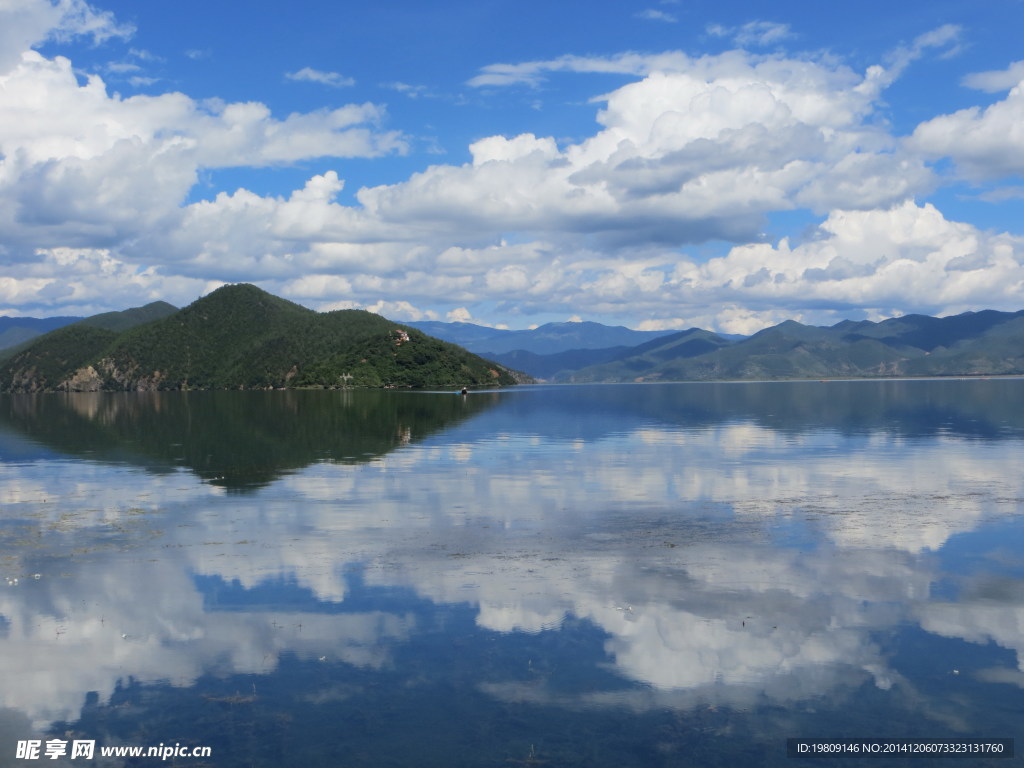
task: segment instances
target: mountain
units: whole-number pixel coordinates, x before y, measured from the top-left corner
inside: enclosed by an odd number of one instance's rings
[[[518,350],[513,352],[489,355],[489,358],[535,377],[553,381],[568,382],[579,380],[576,371],[598,367],[606,378],[618,380],[632,380],[644,372],[652,370],[667,360],[693,357],[729,345],[732,341],[717,334],[696,328],[684,331],[672,332],[636,346],[627,347],[623,346],[600,349],[578,349],[543,355]]]
[[[400,325],[361,310],[346,310],[320,314],[245,284],[221,288],[180,311],[162,302],[123,312],[98,315],[51,331],[21,347],[3,352],[8,358],[0,364],[0,391],[183,389],[364,386],[473,387],[530,381],[530,375],[558,382],[581,382],[791,379],[1024,374],[1024,311],[1013,313],[988,310],[941,318],[915,314],[883,321],[843,321],[827,328],[786,321],[748,337],[732,337],[696,328],[673,332],[640,332],[593,323],[552,323],[530,331],[506,331],[463,323],[420,323]],[[486,359],[426,334],[422,328],[478,348]]]
[[[523,350],[495,354],[485,353],[489,359],[537,378],[551,381],[563,379],[577,369],[598,365],[622,355],[631,353],[634,347],[613,347],[602,349],[579,349],[543,355]]]
[[[81,324],[117,332],[124,331],[142,324],[165,317],[178,311],[178,308],[166,302],[158,301],[136,308],[99,314],[80,320]]]
[[[63,316],[47,318],[34,318],[0,317],[0,359],[12,355],[3,351],[20,346],[43,334],[55,329],[78,323],[114,331],[123,331],[142,323],[154,320],[176,311],[176,307],[166,302],[156,301],[141,307],[122,311],[108,312],[84,318],[72,316]]]
[[[717,351],[734,343],[729,339],[718,334],[698,328],[693,328],[683,331],[675,332],[634,347],[609,350],[604,360],[581,369],[571,370],[566,366],[553,375],[553,380],[565,382],[606,381],[634,381],[649,378],[664,379],[663,369],[671,367],[674,362],[686,360]],[[558,363],[557,356],[552,356],[551,363]],[[525,366],[522,370],[530,370],[532,375],[538,375]]]
[[[70,324],[63,325],[48,333],[37,336],[22,344],[0,352],[0,391],[34,391],[52,389],[67,376],[69,367],[75,368],[77,362],[86,361],[103,350],[122,331],[178,311],[175,307],[165,302],[155,302],[143,307],[117,312],[109,312],[82,319]]]
[[[83,318],[66,316],[46,318],[18,317],[0,316],[0,350],[4,350],[26,342],[42,334],[66,325],[82,320]]]
[[[636,331],[620,326],[608,326],[593,322],[571,322],[549,323],[530,330],[508,330],[489,328],[468,323],[445,323],[433,321],[422,321],[407,324],[439,338],[458,344],[473,352],[487,356],[492,360],[494,356],[521,350],[540,355],[546,355],[573,350],[600,349],[635,346],[656,338],[674,333],[674,331]]]
[[[0,318],[15,321],[20,325],[4,323],[1,327],[7,326],[9,330],[27,329],[29,333],[20,333],[22,338],[5,348],[0,346],[0,361],[11,358],[30,346],[36,338],[52,330],[63,329],[62,333],[56,334],[51,342],[59,360],[75,353],[76,345],[84,345],[83,350],[99,349],[105,339],[110,340],[103,334],[95,334],[85,328],[117,332],[163,317],[177,311],[176,307],[166,302],[158,301],[144,306],[123,311],[108,312],[84,318],[72,317],[61,317],[41,319],[31,318]],[[60,352],[66,346],[66,351]]]
[[[512,332],[507,330],[499,329],[463,322],[417,321],[404,323],[408,326],[415,328],[431,336],[460,346],[475,353],[486,350],[488,341]]]
[[[517,382],[515,373],[459,348],[363,310],[342,310],[322,314],[277,297],[251,285],[228,285],[169,315],[116,331],[122,321],[132,322],[126,313],[100,319],[96,325],[82,322],[43,335],[0,366],[0,389],[7,391],[71,390],[261,389],[283,387],[384,386],[443,387],[507,385]],[[128,311],[135,320],[145,316],[145,308]]]
[[[671,337],[630,351],[613,360],[563,374],[561,378],[575,382],[825,378],[846,377],[991,375],[1024,373],[1024,312],[1010,313],[989,310],[942,318],[914,315],[877,322],[844,321],[830,327],[808,326],[789,320],[734,343],[705,331],[688,330],[689,337]]]

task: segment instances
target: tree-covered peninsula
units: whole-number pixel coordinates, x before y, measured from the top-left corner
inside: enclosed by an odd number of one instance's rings
[[[348,310],[320,313],[272,295],[250,284],[224,286],[179,311],[162,304],[155,319],[138,309],[104,315],[101,324],[90,318],[40,336],[7,358],[0,367],[0,389],[7,392],[297,388],[304,387],[473,387],[511,385],[526,378],[455,346],[363,310]]]

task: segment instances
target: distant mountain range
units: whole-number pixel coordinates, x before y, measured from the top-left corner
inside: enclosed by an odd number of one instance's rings
[[[458,322],[421,321],[409,324],[429,334],[462,346],[486,358],[541,379],[563,378],[571,371],[601,364],[628,354],[660,339],[679,334],[674,330],[636,331],[620,326],[608,326],[593,322],[571,322],[549,323],[533,329],[512,331]],[[725,343],[746,338],[737,335],[719,336]]]
[[[417,386],[524,382],[532,378],[563,383],[793,379],[1024,374],[1024,311],[1012,313],[989,310],[941,318],[913,314],[880,322],[844,321],[826,328],[787,321],[747,337],[718,334],[702,329],[644,332],[592,323],[551,323],[529,331],[507,331],[466,323],[420,322],[400,325],[358,310],[319,314],[248,286],[228,286],[180,311],[163,302],[128,311],[95,316],[40,337],[40,342],[5,351],[9,359],[0,369],[0,389],[25,391],[30,389],[333,386],[342,375],[349,384]],[[411,347],[400,342],[402,332],[419,342]],[[413,348],[426,355],[413,360],[408,350]],[[415,365],[426,367],[414,376]]]
[[[0,316],[0,359],[12,355],[8,350],[23,346],[38,336],[65,326],[77,323],[113,331],[123,331],[139,324],[161,318],[178,310],[168,302],[158,301],[139,308],[103,313],[88,317],[63,316],[47,318],[15,317]]]
[[[680,331],[638,332],[591,323],[555,323],[530,331],[497,331],[463,323],[419,323],[441,338],[461,338],[480,355],[540,379],[557,382],[599,382],[829,378],[844,377],[1024,374],[1024,312],[1010,313],[987,310],[942,318],[914,314],[884,321],[843,321],[831,327],[809,326],[790,320],[748,337],[719,334],[696,328]]]
[[[787,379],[862,377],[989,375],[1024,374],[1024,311],[1011,313],[988,310],[942,318],[914,314],[880,322],[844,321],[830,327],[818,327],[787,321],[735,342],[701,329],[691,329],[615,354],[603,362],[554,374],[556,380],[574,382]],[[549,370],[557,361],[545,360]]]
[[[548,354],[577,349],[603,349],[616,346],[629,347],[676,332],[671,330],[657,331],[636,331],[620,326],[608,326],[593,322],[581,322],[549,323],[530,330],[506,330],[460,322],[423,321],[403,323],[436,338],[459,345],[471,352],[495,354],[524,350],[537,354]],[[121,312],[113,312],[86,318],[73,316],[46,318],[0,317],[0,351],[23,343],[39,335],[63,326],[84,321],[94,325],[109,322],[111,317],[125,315]],[[156,302],[133,312],[158,306],[175,310],[173,306],[164,302]]]
[[[549,323],[530,330],[506,330],[459,322],[449,323],[433,321],[420,321],[407,324],[435,337],[457,344],[477,354],[492,355],[520,351],[541,355],[577,350],[604,349],[614,347],[632,347],[675,332],[673,331],[636,331],[620,326],[608,326],[593,322],[571,322]]]
[[[389,386],[445,387],[510,385],[527,379],[451,344],[360,309],[318,313],[247,284],[222,287],[183,309],[161,303],[117,313],[99,315],[53,330],[12,351],[0,366],[0,390],[12,392],[201,389],[261,389],[285,387]]]
[[[0,316],[0,350],[11,348],[29,341],[39,335],[69,324],[82,320],[84,318],[63,316],[47,318],[15,317]]]

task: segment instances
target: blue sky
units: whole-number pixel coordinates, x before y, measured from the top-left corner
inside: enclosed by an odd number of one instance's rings
[[[240,6],[147,0],[0,0],[0,315],[89,314],[163,299],[182,306],[226,282],[251,282],[314,309],[365,307],[397,320],[448,319],[519,328],[573,317],[646,329],[700,326],[744,334],[788,318],[819,324],[916,312],[944,314],[987,308],[1020,310],[1024,271],[1024,52],[1014,37],[1024,21],[1021,2],[806,3],[652,2],[250,2]]]

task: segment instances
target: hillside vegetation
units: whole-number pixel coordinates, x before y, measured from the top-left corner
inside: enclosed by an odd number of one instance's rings
[[[61,316],[47,318],[17,317],[0,316],[0,358],[4,357],[9,349],[21,345],[42,334],[70,324],[82,319],[81,317]]]
[[[21,392],[56,390],[73,391],[203,389],[259,389],[285,387],[329,387],[348,386],[443,387],[508,385],[516,382],[512,371],[446,343],[363,310],[318,313],[248,285],[228,285],[169,315],[120,330],[109,330],[125,317],[104,318],[96,328],[88,320],[47,333],[6,361],[0,370],[0,389]]]
[[[696,328],[660,335],[633,346],[620,344],[603,348],[573,348],[551,353],[538,352],[553,345],[622,339],[621,329],[583,323],[551,324],[535,339],[532,332],[504,332],[508,340],[528,341],[535,349],[485,353],[489,361],[451,344],[368,312],[353,310],[318,313],[248,285],[225,286],[180,311],[162,302],[123,312],[100,315],[54,330],[14,350],[4,350],[9,359],[0,363],[0,392],[341,387],[476,387],[531,382],[530,376],[566,383],[802,379],[922,376],[979,376],[1024,374],[1024,311],[1013,313],[989,310],[939,318],[915,314],[883,321],[843,321],[829,327],[809,326],[790,320],[747,337],[731,337]],[[479,335],[488,329],[463,324],[435,323],[440,332]]]
[[[789,320],[734,343],[709,332],[692,329],[621,352],[607,362],[561,373],[557,379],[579,382],[634,381],[794,379],[851,377],[950,376],[1024,374],[1024,312],[1010,313],[989,310],[942,318],[914,314],[880,322],[844,321],[830,327],[809,326]]]

